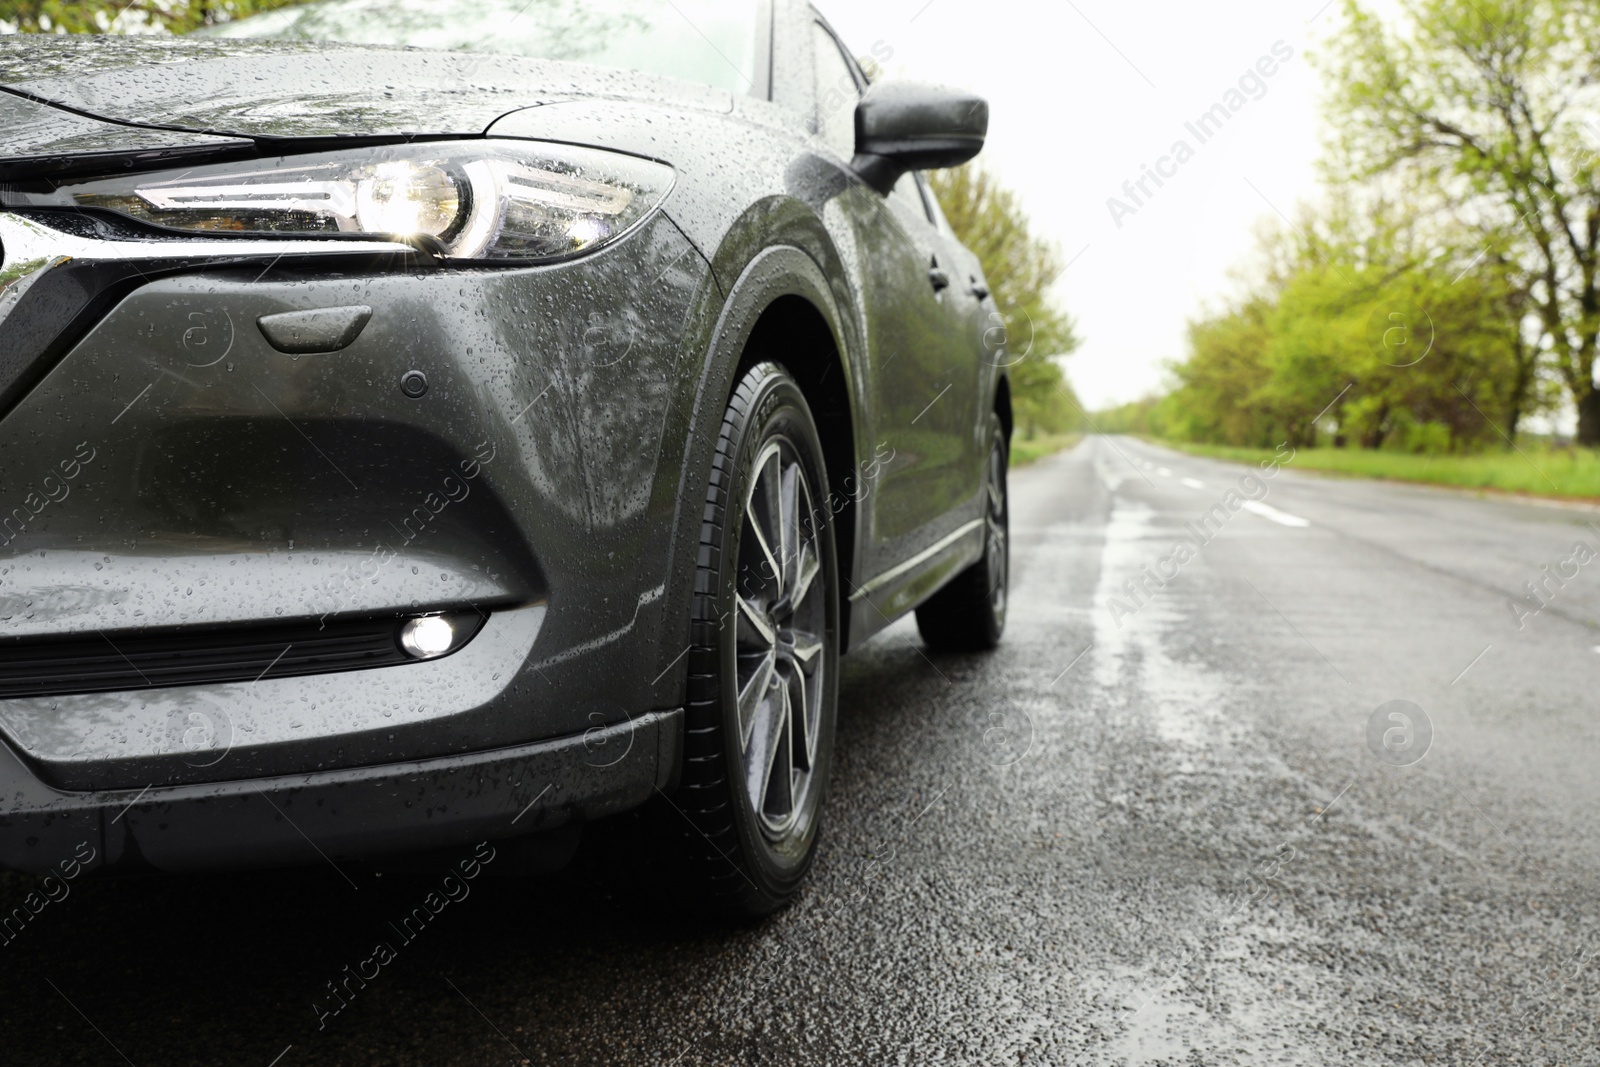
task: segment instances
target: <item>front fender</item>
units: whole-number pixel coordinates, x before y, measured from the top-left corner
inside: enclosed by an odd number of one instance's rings
[[[697,373],[680,375],[677,411],[686,413],[681,438],[663,441],[660,487],[673,483],[667,465],[676,463],[678,494],[662,633],[654,695],[657,708],[682,703],[685,673],[673,670],[688,651],[698,545],[711,466],[727,402],[736,384],[735,377],[751,337],[764,312],[782,297],[798,297],[808,302],[825,318],[844,363],[857,462],[862,461],[859,360],[853,359],[849,316],[842,311],[827,274],[811,255],[792,244],[766,246],[747,260],[729,285],[729,295],[716,306],[701,305],[690,334],[700,338],[703,357]],[[860,515],[857,511],[855,544],[859,546]]]

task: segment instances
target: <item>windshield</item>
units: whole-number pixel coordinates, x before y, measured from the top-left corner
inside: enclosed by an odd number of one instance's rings
[[[339,42],[509,54],[586,63],[682,78],[739,93],[750,93],[755,83],[757,0],[317,0],[198,30],[198,36]]]

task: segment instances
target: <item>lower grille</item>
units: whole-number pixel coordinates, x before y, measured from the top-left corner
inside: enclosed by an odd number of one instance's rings
[[[0,642],[0,699],[158,688],[311,675],[418,662],[403,651],[396,638],[402,619],[385,619],[240,627],[154,633],[79,636],[61,639],[14,639]],[[478,617],[455,647],[465,644],[483,623]]]

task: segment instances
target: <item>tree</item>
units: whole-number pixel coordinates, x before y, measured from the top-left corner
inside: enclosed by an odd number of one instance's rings
[[[1187,330],[1191,358],[1173,368],[1180,384],[1165,408],[1170,433],[1191,440],[1262,446],[1273,445],[1279,422],[1260,400],[1259,390],[1272,376],[1266,360],[1273,303],[1257,294],[1217,315],[1191,322]]]
[[[1057,359],[1075,350],[1080,343],[1070,318],[1054,304],[1048,292],[1064,270],[1057,249],[1032,233],[1017,197],[980,166],[972,165],[932,172],[930,182],[947,219],[958,238],[978,256],[995,301],[1002,312],[1010,359],[1021,359],[1009,367],[1014,417],[1028,437],[1040,429],[1053,432],[1076,426],[1082,411]]]
[[[1302,212],[1299,226],[1264,228],[1260,236],[1262,269],[1235,303],[1189,326],[1190,358],[1174,367],[1179,387],[1158,407],[1154,421],[1180,437],[1239,445],[1314,444],[1320,431],[1335,426],[1335,443],[1432,451],[1463,449],[1501,440],[1501,425],[1515,425],[1523,412],[1540,399],[1530,380],[1538,355],[1522,336],[1519,279],[1455,231],[1423,226],[1408,207],[1370,196],[1338,196],[1321,217]]]
[[[1513,239],[1502,255],[1507,279],[1524,273],[1523,303],[1539,323],[1541,339],[1577,410],[1579,443],[1600,447],[1600,392],[1593,380],[1600,328],[1600,159],[1584,140],[1600,93],[1600,3],[1595,0],[1401,0],[1409,34],[1387,25],[1354,0],[1345,0],[1345,23],[1323,63],[1335,86],[1328,114],[1336,130],[1337,174],[1355,179],[1404,174],[1464,224],[1494,226]]]
[[[26,33],[121,33],[162,32],[181,34],[197,28],[299,3],[306,0],[134,0],[127,2],[112,0],[0,0],[0,23]]]

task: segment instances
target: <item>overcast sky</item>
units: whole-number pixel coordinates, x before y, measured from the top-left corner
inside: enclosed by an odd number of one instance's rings
[[[1055,242],[1072,262],[1058,289],[1062,305],[1077,319],[1084,344],[1066,364],[1071,381],[1091,410],[1134,399],[1164,383],[1163,363],[1183,356],[1185,321],[1232,289],[1228,271],[1249,257],[1256,220],[1317,197],[1319,84],[1305,53],[1332,28],[1340,5],[1322,0],[1232,0],[1216,4],[1112,0],[818,0],[818,5],[858,55],[880,40],[894,51],[886,67],[892,76],[944,82],[981,92],[991,103],[990,137],[982,160],[1020,195],[1038,233]],[[1292,48],[1292,59],[1265,64],[1274,74],[1246,87],[1243,105],[1204,144],[1184,126],[1224,99],[1278,42],[1279,55]],[[1121,187],[1168,156],[1181,138],[1194,150],[1192,159],[1161,163],[1170,174],[1159,188],[1147,177],[1143,206],[1114,220],[1106,200],[1114,196],[1134,206]]]

